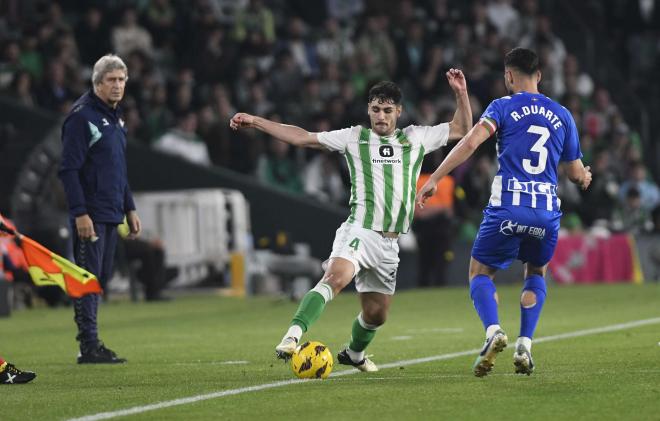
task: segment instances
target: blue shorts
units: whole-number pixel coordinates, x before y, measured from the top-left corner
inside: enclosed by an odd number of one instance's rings
[[[551,211],[520,206],[511,207],[487,207],[484,211],[484,216],[472,249],[472,257],[481,263],[493,268],[504,269],[510,266],[515,258],[541,268],[551,260],[556,246],[561,215],[561,211]]]

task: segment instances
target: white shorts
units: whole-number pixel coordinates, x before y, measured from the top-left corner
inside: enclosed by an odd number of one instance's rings
[[[366,292],[376,292],[389,295],[395,294],[396,277],[399,261],[399,247],[397,238],[387,238],[378,232],[353,225],[344,222],[337,230],[330,258],[340,257],[351,261],[355,267],[355,282],[357,291],[361,293]]]

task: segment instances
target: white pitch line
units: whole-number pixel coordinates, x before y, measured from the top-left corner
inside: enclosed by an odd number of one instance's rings
[[[166,401],[114,411],[104,412],[71,419],[67,421],[97,421],[141,413],[181,405],[250,392],[254,392],[304,382],[309,380],[293,379],[282,381],[222,391]],[[611,332],[660,323],[660,317],[641,320],[560,334],[534,339],[535,343],[552,341]],[[473,355],[481,351],[480,347],[470,350],[415,359],[405,360],[379,365],[379,368],[383,369],[413,365],[430,362],[445,360],[464,356]],[[359,372],[356,368],[333,373],[331,377],[345,376]]]

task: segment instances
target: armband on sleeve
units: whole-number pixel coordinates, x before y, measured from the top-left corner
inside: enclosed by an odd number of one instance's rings
[[[495,123],[492,119],[485,117],[478,122],[490,133],[488,134],[492,135],[497,131],[497,127]]]

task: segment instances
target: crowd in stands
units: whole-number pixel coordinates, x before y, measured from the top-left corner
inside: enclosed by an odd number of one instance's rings
[[[348,174],[341,155],[295,149],[253,131],[231,132],[227,123],[235,111],[245,111],[317,131],[336,129],[367,122],[366,93],[372,82],[387,78],[398,83],[404,91],[404,112],[399,125],[436,123],[450,120],[456,105],[443,73],[450,67],[460,68],[466,73],[475,120],[492,99],[506,95],[502,77],[502,55],[517,45],[534,48],[540,56],[543,71],[542,92],[564,104],[575,116],[586,164],[592,166],[593,182],[588,192],[581,192],[563,176],[559,192],[569,228],[602,224],[614,230],[644,231],[653,229],[652,212],[658,221],[659,190],[643,163],[642,142],[634,129],[629,127],[607,88],[582,70],[580,62],[554,30],[543,0],[416,0],[290,0],[241,0],[27,1],[5,0],[0,20],[0,92],[24,105],[67,114],[73,101],[90,86],[92,63],[110,51],[123,57],[130,71],[126,96],[122,104],[129,139],[205,166],[215,165],[258,177],[261,181],[290,192],[344,205],[348,202]],[[455,172],[458,215],[478,223],[481,208],[488,202],[490,179],[496,170],[494,142]],[[442,158],[441,152],[425,161],[425,170],[431,170]],[[629,69],[639,75],[639,65]]]

